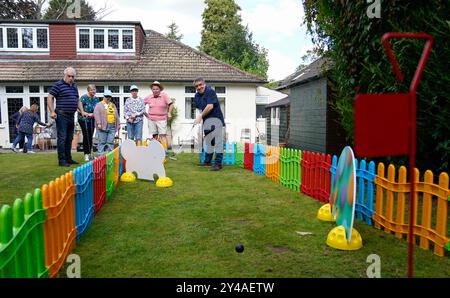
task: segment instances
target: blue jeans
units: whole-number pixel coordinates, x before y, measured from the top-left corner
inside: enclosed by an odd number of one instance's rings
[[[115,129],[115,124],[108,124],[106,130],[103,130],[97,129],[98,145],[97,147],[98,151],[98,155],[111,151],[114,149],[114,140],[116,128]],[[106,145],[107,147],[106,151],[105,150]]]
[[[60,163],[66,163],[71,161],[72,159],[71,151],[74,132],[74,114],[67,114],[56,111],[57,115],[56,121],[57,135],[57,144],[58,158]]]
[[[214,164],[217,165],[222,165],[223,155],[223,133],[222,129],[219,129],[219,132],[216,138],[211,139],[211,144],[206,143],[206,148],[207,150],[205,154],[205,163],[209,164],[212,160],[213,156],[214,153],[208,153],[208,151],[216,152],[215,153],[215,159]],[[204,131],[205,137],[205,141],[207,136],[208,135],[214,131],[215,130],[206,130]],[[216,143],[216,139],[218,139],[217,141]],[[203,146],[202,149],[203,151]]]
[[[27,134],[23,132],[18,131],[17,134],[17,135],[13,143],[13,148],[15,148],[16,147],[18,143],[23,142],[25,139],[25,135],[27,138],[27,147],[28,151],[31,151],[32,147],[32,143],[33,139],[32,134]],[[27,150],[23,151],[26,152],[26,151]]]
[[[142,137],[143,125],[143,121],[140,121],[136,123],[131,123],[127,122],[127,127],[128,139],[134,140],[137,144],[138,140],[140,140],[142,144]]]

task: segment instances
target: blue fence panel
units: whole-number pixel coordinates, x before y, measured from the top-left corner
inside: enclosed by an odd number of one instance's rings
[[[335,178],[338,161],[338,157],[335,155],[333,155],[332,162],[332,164],[330,168],[331,177],[330,180],[330,195],[333,194],[334,194],[334,180]],[[330,202],[330,198],[328,198],[328,202]]]
[[[120,156],[119,161],[119,180],[123,173],[123,157],[121,151],[121,146],[118,147],[120,147],[119,152],[119,158]]]
[[[254,158],[253,171],[257,174],[263,176],[265,176],[265,158],[266,148],[264,144],[255,144],[254,154]]]
[[[235,165],[236,161],[236,143],[225,143],[224,146],[224,153],[223,164],[230,165]]]
[[[361,221],[365,221],[369,225],[373,225],[372,216],[374,213],[374,180],[376,176],[375,171],[375,164],[372,160],[369,164],[369,169],[367,170],[366,160],[361,161],[358,167],[358,160],[355,159],[357,186],[357,199],[355,208],[356,218]]]
[[[94,195],[93,182],[94,176],[93,169],[93,165],[92,161],[79,167],[74,170],[74,182],[76,187],[75,202],[75,217],[77,232],[76,240],[79,242],[81,237],[87,230],[93,221],[94,215]]]

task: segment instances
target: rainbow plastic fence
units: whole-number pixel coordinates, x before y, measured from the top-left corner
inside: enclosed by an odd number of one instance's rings
[[[114,151],[80,167],[35,190],[33,195],[27,194],[23,200],[17,199],[12,208],[5,204],[0,210],[0,277],[55,277],[63,265],[68,255],[92,222],[92,209],[96,215],[105,203],[108,187],[113,191],[117,185],[119,173],[124,172],[126,164],[117,147]],[[326,196],[331,192],[330,183],[336,170],[337,157],[333,156],[331,166],[329,155],[301,151],[269,146],[265,147],[255,146],[257,154],[253,153],[253,144],[245,144],[245,152],[238,151],[244,147],[241,142],[234,145],[235,165],[251,165],[261,173],[258,163],[263,163],[260,159],[255,163],[253,159],[264,156],[265,174],[270,180],[314,197],[322,202],[328,202]],[[397,182],[395,166],[390,165],[386,176],[384,164],[379,163],[376,176],[374,172],[375,164],[370,162],[368,168],[365,160],[357,162],[357,200],[356,217],[370,225],[374,221],[375,227],[402,238],[408,234],[408,226],[406,216],[409,191],[405,167],[400,167]],[[439,185],[433,184],[433,173],[426,170],[423,182],[419,181],[419,172],[416,168],[415,178],[417,183],[414,235],[420,238],[420,247],[428,250],[432,244],[435,255],[443,256],[449,247],[450,239],[447,235],[448,199],[450,195],[448,173],[439,174]]]

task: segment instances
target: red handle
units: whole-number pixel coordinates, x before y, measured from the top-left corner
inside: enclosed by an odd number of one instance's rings
[[[404,76],[401,72],[396,58],[389,42],[389,39],[394,38],[405,38],[426,39],[427,41],[418,66],[411,84],[410,89],[411,92],[415,92],[420,82],[420,79],[427,60],[429,55],[431,51],[434,40],[433,36],[426,33],[414,33],[406,32],[404,33],[390,32],[383,35],[382,41],[392,65],[397,78],[400,83],[404,80]]]

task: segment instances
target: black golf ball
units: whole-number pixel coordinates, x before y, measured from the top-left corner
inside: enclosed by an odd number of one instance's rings
[[[236,252],[241,253],[244,251],[244,246],[241,244],[237,244],[235,248]]]

